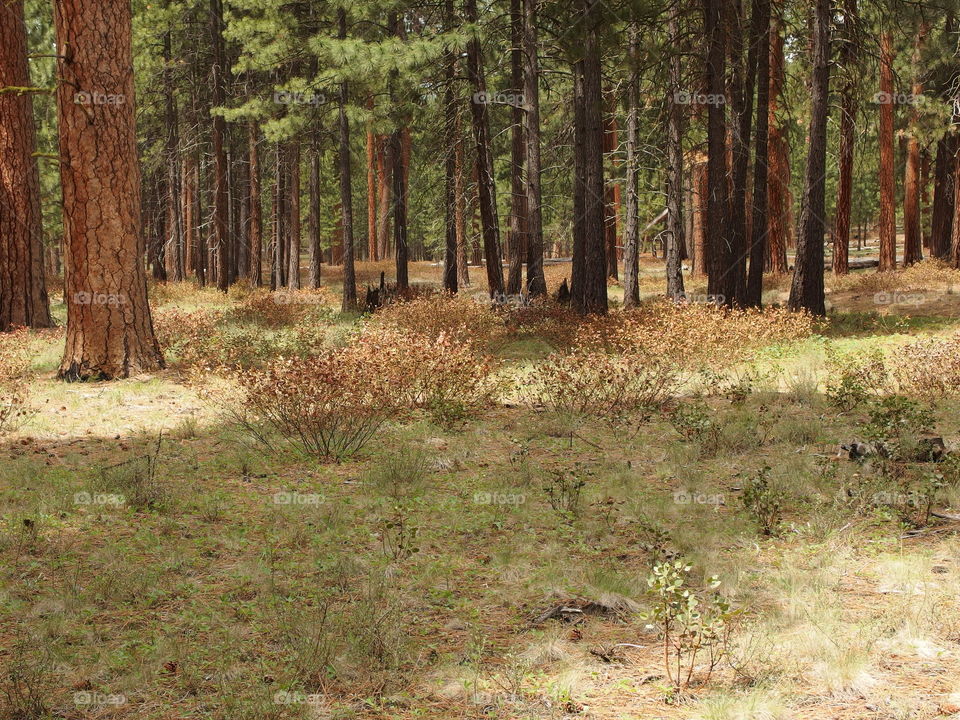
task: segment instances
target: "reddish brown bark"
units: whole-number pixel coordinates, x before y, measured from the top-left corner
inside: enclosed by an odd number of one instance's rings
[[[0,331],[6,331],[15,326],[48,327],[52,324],[44,279],[42,224],[39,189],[39,170],[34,157],[35,137],[30,93],[4,92],[9,87],[25,88],[31,86],[27,62],[27,47],[22,0],[15,0],[0,7],[0,11],[5,14],[0,26]]]
[[[704,225],[706,217],[706,204],[708,192],[707,181],[707,165],[705,157],[701,155],[695,159],[692,167],[693,185],[693,274],[698,277],[706,277],[707,273],[706,258],[706,235]]]
[[[373,132],[372,123],[368,122],[366,136],[367,186],[367,218],[368,240],[367,246],[368,260],[373,261],[379,260],[377,238],[377,223],[376,208],[377,204],[376,183],[375,152],[375,137]],[[373,99],[371,98],[368,104],[368,109],[373,110]]]
[[[57,95],[66,254],[66,295],[68,315],[65,350],[59,373],[63,379],[119,378],[163,367],[163,359],[153,332],[142,259],[145,249],[141,231],[140,200],[140,170],[137,154],[131,36],[131,5],[124,0],[102,0],[93,4],[82,0],[57,0],[54,5],[57,46],[64,55],[58,61]]]
[[[389,256],[389,240],[391,236],[391,202],[392,184],[390,179],[393,173],[392,158],[388,150],[389,135],[378,135],[376,143],[376,179],[378,190],[378,211],[377,229],[378,257],[383,260]]]

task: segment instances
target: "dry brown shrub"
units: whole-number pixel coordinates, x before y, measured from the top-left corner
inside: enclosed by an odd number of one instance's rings
[[[862,273],[853,273],[843,276],[832,276],[828,280],[832,292],[891,292],[949,287],[956,293],[960,293],[960,270],[954,268],[940,260],[931,258],[903,269],[886,272],[869,271]]]
[[[944,338],[925,338],[896,348],[891,352],[889,360],[890,371],[902,392],[932,399],[950,396],[960,393],[960,333]]]
[[[242,322],[254,322],[273,328],[288,326],[309,320],[320,322],[332,315],[335,304],[335,300],[327,288],[298,290],[282,289],[274,291],[259,289],[246,293],[228,313],[229,318]]]
[[[455,343],[483,350],[493,349],[506,338],[507,332],[503,318],[484,304],[466,296],[452,294],[444,292],[421,296],[391,304],[378,311],[371,319],[371,325],[411,332],[434,339],[442,336]]]
[[[19,328],[6,333],[0,333],[0,434],[14,430],[31,415],[28,407],[25,380],[29,370],[30,363],[32,336],[28,328]]]
[[[798,340],[813,335],[815,322],[810,315],[778,308],[752,309],[730,309],[707,304],[676,303],[664,301],[644,305],[636,309],[612,313],[607,316],[591,318],[581,326],[575,341],[577,346],[614,352],[638,354],[687,368],[731,363],[746,359],[752,351],[768,345]]]

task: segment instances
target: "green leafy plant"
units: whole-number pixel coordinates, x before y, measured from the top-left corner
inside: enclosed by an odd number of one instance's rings
[[[785,493],[770,482],[769,474],[772,469],[768,466],[764,466],[755,474],[748,478],[744,484],[741,499],[744,507],[764,535],[770,536],[775,533],[780,523],[785,502]]]
[[[568,521],[576,517],[579,512],[579,508],[582,491],[586,484],[585,477],[593,474],[578,461],[571,470],[557,470],[552,472],[550,480],[543,487],[544,491],[551,506],[556,513]]]
[[[698,659],[705,662],[705,674],[701,683],[708,683],[713,672],[726,653],[734,620],[740,614],[717,590],[721,583],[716,576],[711,576],[703,590],[698,592],[688,585],[691,566],[682,561],[657,563],[647,580],[648,594],[652,601],[652,608],[643,616],[645,620],[658,624],[661,630],[664,668],[673,689],[682,690],[689,686],[694,676]]]

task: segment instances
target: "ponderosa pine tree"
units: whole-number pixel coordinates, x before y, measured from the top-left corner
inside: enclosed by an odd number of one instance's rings
[[[681,89],[681,59],[678,52],[673,52],[670,59],[668,95],[668,160],[666,196],[668,213],[667,219],[666,274],[666,293],[668,298],[679,299],[684,295],[684,287],[681,264],[681,248],[685,241],[683,218],[683,137],[684,107],[678,100]],[[668,25],[671,46],[676,50],[680,41],[679,8],[672,10]]]
[[[527,219],[526,237],[527,263],[527,276],[526,285],[528,296],[532,298],[545,295],[547,291],[543,266],[544,249],[541,177],[541,137],[539,88],[540,80],[537,23],[537,0],[523,0],[522,42],[523,60],[523,102],[525,110],[526,169],[525,184]]]
[[[489,295],[493,298],[504,295],[504,284],[502,271],[496,184],[493,165],[492,144],[488,106],[488,95],[484,71],[480,38],[475,32],[467,42],[467,69],[472,91],[470,103],[476,152],[476,168],[478,180],[478,197]],[[475,27],[478,19],[476,0],[464,0],[464,19]]]
[[[635,21],[627,28],[629,76],[625,98],[626,108],[626,162],[625,166],[626,184],[624,255],[624,308],[630,308],[639,304],[639,248],[638,185],[639,163],[638,159],[639,91],[639,49],[638,44],[639,30]]]
[[[836,209],[833,254],[833,270],[836,275],[846,275],[849,271],[849,247],[851,223],[855,134],[855,123],[857,111],[857,83],[859,76],[857,69],[859,50],[857,0],[844,0],[840,54],[840,66],[845,79],[841,90],[838,193]]]
[[[879,191],[880,199],[879,226],[879,262],[878,271],[888,271],[896,269],[896,239],[894,141],[894,103],[893,64],[894,58],[893,41],[889,30],[885,30],[881,33],[880,44],[880,91],[878,96],[879,118],[878,140],[879,144]]]
[[[40,202],[40,185],[39,170],[34,156],[35,134],[27,53],[27,43],[23,0],[0,0],[0,138],[0,333],[17,326],[48,327],[52,325],[45,283],[43,257],[43,233]]]
[[[805,310],[820,316],[826,315],[824,292],[825,177],[826,171],[827,129],[829,102],[831,0],[817,0],[814,7],[811,81],[810,85],[811,95],[808,154],[797,240],[797,254],[788,307],[794,311]]]
[[[154,335],[142,260],[145,252],[140,213],[140,174],[136,141],[136,123],[131,42],[131,8],[127,0],[102,0],[92,3],[81,0],[55,0],[54,11],[57,45],[59,49],[57,99],[65,245],[65,293],[67,304],[66,346],[58,375],[68,380],[121,378],[163,367],[163,358]]]
[[[771,0],[754,0],[757,36],[752,41],[758,45],[756,82],[757,88],[757,128],[755,144],[754,181],[752,199],[752,216],[750,226],[749,263],[744,305],[748,307],[759,307],[762,303],[763,277],[767,240],[769,230],[768,207],[769,125],[770,58]]]

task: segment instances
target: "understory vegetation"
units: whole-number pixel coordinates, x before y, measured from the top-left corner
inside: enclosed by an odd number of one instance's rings
[[[236,287],[227,295],[173,284],[154,288],[156,325],[171,368],[111,385],[60,384],[53,377],[62,330],[0,335],[0,510],[0,665],[0,716],[21,719],[54,717],[369,718],[734,718],[945,717],[960,710],[957,506],[960,502],[958,332],[953,316],[866,315],[839,310],[821,321],[775,309],[744,311],[656,302],[584,323],[556,304],[496,309],[468,297],[426,292],[368,315],[338,314],[334,292],[292,291],[282,300]],[[840,309],[855,291],[835,288],[830,295]]]

